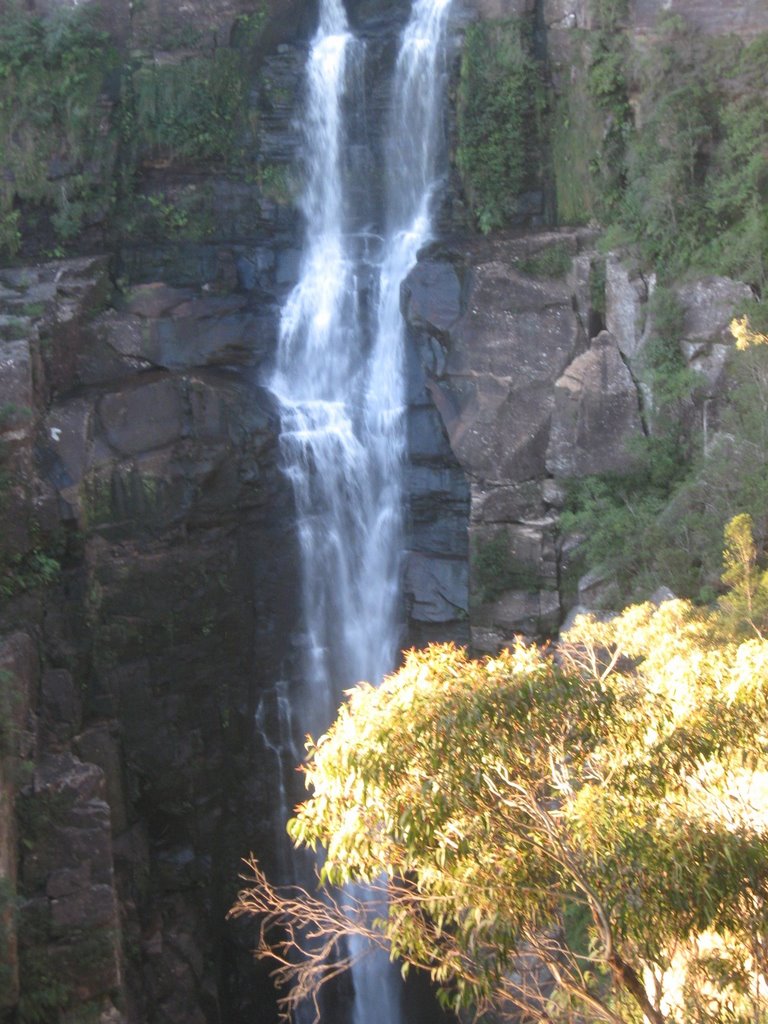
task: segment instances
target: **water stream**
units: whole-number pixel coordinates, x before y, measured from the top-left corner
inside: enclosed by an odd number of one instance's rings
[[[376,211],[355,209],[353,171],[347,158],[349,125],[364,111],[358,71],[365,58],[364,44],[353,37],[341,0],[321,0],[320,21],[308,59],[305,123],[306,186],[302,200],[306,234],[299,278],[283,309],[277,363],[270,385],[281,404],[281,462],[293,485],[302,564],[306,699],[302,708],[301,728],[317,735],[331,723],[344,688],[362,679],[378,683],[396,665],[402,637],[401,569],[403,546],[403,470],[406,445],[404,331],[400,308],[400,286],[431,234],[431,210],[441,156],[444,39],[449,0],[414,0],[410,19],[402,35],[392,81],[392,97],[384,144],[384,223],[376,224]],[[398,998],[389,990],[387,969],[362,964],[353,974],[356,1024],[398,1024]],[[374,229],[362,237],[360,227],[374,223]]]

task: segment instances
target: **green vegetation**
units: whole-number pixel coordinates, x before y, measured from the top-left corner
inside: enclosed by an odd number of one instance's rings
[[[458,100],[459,136],[457,162],[477,224],[486,232],[512,221],[521,192],[536,185],[536,170],[550,153],[559,222],[568,224],[601,223],[609,245],[633,245],[642,261],[667,281],[690,270],[734,275],[762,288],[768,272],[768,61],[768,35],[743,44],[737,37],[704,38],[678,16],[663,16],[657,25],[658,39],[641,58],[631,49],[626,31],[627,0],[590,0],[591,32],[572,31],[571,72],[567,82],[560,82],[546,117],[541,67],[533,57],[529,33],[522,21],[480,22],[467,31]]]
[[[70,246],[79,244],[86,229],[97,227],[104,234],[182,237],[200,241],[211,232],[210,192],[190,186],[195,195],[145,195],[140,183],[142,169],[153,166],[214,167],[240,178],[252,173],[252,162],[258,155],[258,113],[247,100],[255,64],[270,12],[261,0],[235,22],[231,46],[208,42],[195,28],[160,32],[167,53],[126,57],[115,50],[92,5],[70,6],[45,15],[30,12],[20,0],[9,0],[3,10],[3,30],[0,36],[0,137],[7,141],[0,162],[0,261],[14,257],[24,237],[44,242],[47,256],[63,257]],[[283,169],[263,166],[255,178],[276,201],[289,201],[294,193]]]
[[[768,757],[756,724],[768,714],[768,599],[759,607],[755,596],[766,581],[755,572],[748,522],[733,522],[726,535],[727,595],[716,609],[705,612],[682,600],[631,607],[607,624],[583,617],[559,645],[556,659],[524,644],[479,663],[449,645],[407,654],[405,665],[377,689],[364,683],[353,690],[328,733],[308,747],[307,782],[311,795],[288,826],[297,846],[323,849],[322,894],[275,890],[254,863],[254,886],[241,893],[234,913],[265,913],[259,956],[278,960],[277,980],[294,986],[285,997],[285,1009],[318,990],[339,965],[326,962],[334,938],[360,932],[404,963],[429,971],[443,1002],[455,1010],[499,1011],[502,1019],[517,1009],[528,1019],[563,1024],[577,1020],[666,1024],[763,1021],[768,1009],[751,956],[768,919],[768,841],[764,802]],[[350,899],[328,900],[329,887],[383,878],[388,899],[373,922]]]
[[[225,47],[187,57],[177,63],[143,63],[135,66],[124,82],[121,129],[125,151],[129,154],[129,165],[136,161],[231,164],[236,146],[240,112],[244,105],[245,80],[242,55],[238,51]]]
[[[269,20],[269,12],[264,0],[260,1],[253,12],[243,14],[237,19],[233,31],[233,45],[237,47],[252,48],[259,43]]]
[[[0,566],[0,599],[8,599],[25,591],[49,585],[55,581],[61,569],[60,561],[42,549],[32,549],[31,551],[8,556]]]
[[[525,259],[519,265],[523,272],[532,276],[560,278],[565,277],[572,267],[572,256],[566,244],[555,244],[539,251]]]
[[[458,139],[457,162],[471,207],[480,228],[484,233],[508,223],[517,211],[519,194],[536,182],[535,171],[543,98],[541,68],[531,53],[530,30],[524,22],[516,19],[499,22],[478,22],[468,29],[463,50],[458,100]]]
[[[667,274],[679,273],[693,263],[704,239],[712,235],[714,227],[706,200],[707,154],[716,143],[715,132],[718,118],[716,84],[711,78],[711,69],[692,44],[690,27],[676,17],[664,19],[660,26],[661,38],[637,72],[642,93],[641,119],[626,154],[626,189],[615,217],[639,244],[645,259]]]
[[[537,577],[535,571],[528,565],[513,556],[510,550],[509,539],[503,530],[489,538],[477,541],[473,546],[472,565],[474,576],[474,589],[477,600],[482,603],[494,601],[505,592],[511,590],[524,590],[531,591],[537,589]]]
[[[567,83],[560,83],[548,124],[559,222],[577,225],[597,220],[606,231],[605,246],[632,245],[644,263],[668,280],[692,270],[736,276],[761,288],[766,282],[768,251],[768,59],[768,34],[745,44],[736,37],[702,37],[679,16],[664,15],[657,25],[658,38],[641,59],[631,50],[625,28],[626,0],[591,0],[592,32],[572,33],[572,73]],[[630,91],[637,99],[629,105]]]
[[[622,31],[592,33],[589,91],[606,116],[608,128],[590,171],[590,188],[597,189],[604,159],[616,169],[612,180],[601,179],[606,202],[590,202],[590,212],[605,225],[604,247],[627,246],[665,282],[693,271],[735,275],[763,290],[768,239],[766,200],[768,185],[768,76],[764,59],[768,35],[745,45],[736,38],[703,39],[678,17],[665,17],[658,22],[659,40],[642,61],[630,61]],[[583,535],[582,567],[601,567],[617,580],[624,600],[649,592],[662,583],[689,597],[709,601],[717,591],[721,565],[719,540],[726,522],[740,512],[753,517],[759,550],[765,546],[766,461],[764,428],[766,356],[753,350],[734,360],[730,370],[733,383],[724,408],[702,438],[693,428],[697,378],[687,368],[678,342],[682,334],[681,313],[672,291],[660,286],[648,309],[655,330],[635,368],[646,399],[645,415],[651,435],[637,447],[633,472],[577,481],[562,526]],[[753,302],[742,309],[745,348],[768,326],[765,303]],[[624,73],[639,96],[636,125],[628,114]],[[612,147],[609,134],[619,123],[621,147]],[[611,54],[624,54],[625,61],[613,61]]]
[[[0,253],[15,254],[20,243],[20,203],[48,208],[57,237],[66,241],[78,233],[86,221],[106,215],[112,202],[111,165],[114,154],[114,133],[104,129],[104,111],[99,102],[106,75],[116,67],[116,56],[96,22],[92,7],[62,8],[45,20],[31,13],[17,0],[9,0],[3,8],[3,30],[0,34],[0,138],[4,139],[3,173],[0,177]]]
[[[729,588],[719,601],[720,611],[728,632],[735,635],[762,636],[768,625],[768,570],[759,569],[757,548],[754,539],[753,522],[749,514],[741,514],[734,517],[725,527],[725,541],[723,583]]]
[[[256,178],[263,194],[266,198],[278,203],[288,203],[296,196],[296,185],[291,176],[290,169],[285,165],[265,163],[259,167]]]
[[[603,127],[603,118],[588,91],[585,70],[589,60],[589,51],[586,39],[573,51],[574,71],[572,78],[556,97],[548,122],[558,221],[570,225],[585,225],[597,217],[601,200],[593,174],[595,155],[600,153]]]
[[[590,9],[594,32],[573,34],[573,72],[566,86],[560,88],[548,123],[554,175],[558,220],[567,224],[585,224],[595,219],[609,224],[623,187],[625,155],[632,124],[627,71],[629,64],[629,45],[623,28],[627,10],[626,0],[591,0]]]
[[[699,380],[697,374],[688,368],[680,346],[680,339],[683,333],[683,309],[675,293],[670,289],[659,287],[652,295],[648,310],[653,328],[653,333],[643,348],[640,361],[640,370],[643,382],[649,387],[653,402],[654,424],[657,433],[668,439],[675,437],[679,443],[683,443],[681,424],[682,407],[691,396]]]
[[[19,1024],[53,1024],[59,1017],[59,1013],[67,1004],[71,995],[70,986],[66,984],[55,974],[45,950],[37,948],[26,948],[22,946],[19,952],[19,968],[21,993],[17,1012]]]
[[[636,446],[633,472],[586,478],[573,484],[561,527],[584,537],[580,548],[582,567],[600,567],[617,581],[624,601],[650,592],[663,583],[686,597],[706,601],[715,597],[722,565],[720,542],[725,524],[741,512],[751,517],[759,553],[768,547],[768,345],[754,345],[735,355],[731,369],[732,385],[713,438],[692,438],[685,424],[693,375],[685,368],[676,346],[670,344],[668,332],[654,341],[644,370],[655,395],[654,433]],[[692,454],[694,440],[698,454]],[[669,301],[662,299],[660,309]]]

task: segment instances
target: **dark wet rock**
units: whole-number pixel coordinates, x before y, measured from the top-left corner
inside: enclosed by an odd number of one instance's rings
[[[94,345],[98,350],[90,363],[82,362],[80,375],[84,383],[97,383],[149,368],[177,369],[208,366],[258,363],[274,346],[276,335],[276,318],[269,312],[250,313],[241,311],[246,299],[236,296],[233,301],[227,302],[217,298],[198,298],[178,304],[173,317],[150,318],[110,312],[97,321]]]
[[[162,447],[181,436],[184,428],[182,402],[175,382],[170,379],[161,379],[131,389],[118,392],[105,396],[98,405],[98,415],[108,443],[118,454],[129,455]]]
[[[431,557],[423,553],[411,552],[407,555],[404,585],[410,618],[422,622],[449,622],[467,614],[466,565],[462,559],[449,559],[442,557]]]
[[[46,733],[47,746],[64,746],[70,742],[80,727],[82,715],[82,707],[79,693],[71,673],[65,669],[48,669],[43,673],[40,692],[40,706],[41,724]]]
[[[246,295],[160,285],[136,290],[120,310],[85,316],[99,290],[85,271],[104,264],[74,263],[2,273],[0,284],[15,309],[35,295],[36,316],[14,318],[11,336],[16,400],[25,388],[30,414],[8,423],[19,480],[16,522],[24,526],[34,496],[36,532],[5,533],[4,541],[23,553],[25,545],[47,543],[39,528],[66,533],[65,566],[44,601],[34,594],[3,608],[3,621],[27,620],[35,632],[29,694],[19,705],[18,746],[42,759],[15,821],[8,810],[12,792],[0,779],[0,870],[14,878],[18,837],[26,899],[18,920],[26,946],[65,978],[77,978],[71,999],[73,1019],[122,1020],[109,999],[124,983],[116,973],[116,947],[122,937],[140,952],[127,971],[137,1019],[149,1019],[159,1002],[148,994],[164,990],[163,1005],[186,1008],[183,1024],[200,1014],[201,991],[209,1008],[220,998],[218,978],[210,966],[221,943],[225,905],[208,903],[211,877],[237,878],[239,860],[273,814],[271,781],[261,775],[252,739],[255,693],[286,674],[297,603],[289,486],[277,468],[275,400],[254,382],[251,367],[273,347],[277,324],[271,299],[252,307]],[[161,909],[163,956],[140,956],[141,917],[150,905]],[[169,872],[174,848],[194,850],[188,866]],[[203,971],[190,971],[172,945],[205,962]],[[54,664],[37,684],[42,646]],[[124,918],[113,919],[119,885]],[[0,296],[0,315],[12,322]]]
[[[177,309],[181,304],[193,298],[195,292],[191,289],[181,289],[172,287],[162,282],[153,282],[133,287],[126,296],[121,306],[125,313],[136,316],[148,318],[155,318],[165,316]]]
[[[99,767],[104,772],[106,798],[110,808],[112,830],[114,835],[120,835],[128,828],[129,820],[124,789],[124,776],[122,764],[119,729],[117,724],[99,723],[88,728],[75,737],[73,747],[81,759]]]
[[[39,678],[39,658],[34,640],[28,633],[20,631],[0,638],[0,688],[2,692],[3,721],[0,731],[0,873],[4,886],[4,898],[0,906],[0,925],[3,937],[3,982],[0,986],[0,1011],[11,1010],[17,1003],[20,990],[19,935],[19,918],[15,908],[19,898],[18,873],[18,827],[14,814],[22,766],[27,767],[36,752],[36,737],[34,731],[34,710]]]
[[[408,643],[422,646],[430,642],[465,642],[468,595],[467,523],[469,498],[468,485],[449,444],[443,419],[429,398],[426,377],[413,348],[408,353],[410,402],[408,413],[408,463],[405,485],[408,512],[406,545],[409,550],[406,561],[405,595],[408,618]]]
[[[412,326],[425,329],[430,333],[441,336],[455,324],[462,312],[462,284],[457,267],[449,262],[425,260],[418,263],[403,285],[404,314]]]
[[[109,807],[104,800],[104,777],[101,770],[65,753],[45,755],[37,767],[32,783],[22,792],[20,821],[25,845],[21,868],[27,897],[19,912],[19,927],[25,951],[22,961],[21,985],[25,985],[24,965],[43,958],[47,964],[46,979],[68,993],[66,1002],[72,1007],[110,996],[121,989],[120,954],[120,927],[111,848]]]

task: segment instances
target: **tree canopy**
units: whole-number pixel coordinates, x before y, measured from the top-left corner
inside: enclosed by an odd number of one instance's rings
[[[553,652],[525,644],[478,662],[449,644],[409,653],[402,668],[377,688],[363,684],[352,690],[328,733],[310,745],[305,777],[312,796],[298,807],[288,829],[297,845],[322,850],[321,894],[274,889],[253,862],[253,885],[241,894],[236,911],[263,913],[260,954],[278,959],[281,981],[296,983],[285,998],[287,1009],[347,962],[338,941],[353,933],[363,933],[404,963],[429,971],[445,1004],[542,1021],[764,1021],[768,1019],[766,926],[768,919],[768,644],[754,620],[741,639],[731,626],[744,602],[744,575],[736,569],[745,523],[729,539],[734,600],[712,613],[681,600],[632,606],[608,623],[582,617]],[[332,887],[360,881],[387,887],[389,901],[374,921],[352,899],[333,900]]]

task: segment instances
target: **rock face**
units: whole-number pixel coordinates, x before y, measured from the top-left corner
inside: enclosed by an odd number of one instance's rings
[[[424,255],[403,288],[403,306],[431,401],[470,487],[471,642],[476,652],[494,652],[521,633],[537,637],[555,632],[572,605],[562,582],[578,538],[559,537],[558,522],[569,481],[586,475],[628,471],[633,465],[632,442],[655,429],[642,382],[644,348],[655,332],[651,304],[656,278],[645,279],[616,253],[604,256],[593,250],[590,231],[561,231],[437,246]],[[705,418],[715,410],[725,387],[724,369],[733,341],[728,327],[734,308],[750,296],[747,286],[724,278],[703,278],[675,288],[682,318],[681,353],[706,383],[688,414]],[[578,598],[582,603],[607,598],[611,592],[607,580],[584,580]],[[431,609],[440,607],[441,584],[434,582]],[[418,561],[411,575],[425,575],[425,567]],[[562,276],[547,276],[551,267],[558,267]],[[594,284],[605,279],[604,295]]]
[[[494,650],[518,631],[536,635],[556,628],[560,618],[554,512],[547,484],[551,469],[547,463],[555,416],[570,458],[576,444],[575,429],[557,410],[557,384],[586,350],[589,312],[584,303],[589,265],[589,234],[566,232],[524,237],[500,237],[466,246],[438,247],[414,269],[404,288],[404,307],[432,400],[456,458],[470,483],[471,498],[472,642],[477,650]],[[529,273],[538,256],[556,247],[573,267],[567,278],[546,278]]]
[[[7,396],[25,405],[3,421],[3,460],[14,481],[3,513],[20,526],[4,534],[4,588],[14,596],[2,612],[4,675],[12,717],[0,797],[7,811],[16,796],[17,815],[5,817],[0,843],[0,871],[21,901],[17,933],[9,934],[10,964],[3,1005],[38,996],[78,1019],[204,1021],[223,1015],[233,1021],[252,998],[223,984],[224,915],[236,887],[239,859],[272,833],[274,746],[252,727],[257,708],[280,679],[290,678],[296,578],[289,488],[277,466],[277,417],[268,394],[254,382],[274,338],[274,313],[252,310],[247,293],[225,298],[199,289],[174,289],[159,283],[129,292],[122,309],[92,316],[98,298],[109,292],[104,259],[56,262],[22,274],[0,270],[6,316],[35,302],[33,317],[17,318],[14,331],[27,337],[0,342]],[[260,849],[267,862],[278,855],[270,838]],[[120,1013],[111,1001],[120,992]]]
[[[619,471],[626,468],[628,442],[642,433],[638,391],[628,368],[623,360],[615,339],[606,330],[591,341],[590,350],[575,358],[555,384],[555,403],[545,464],[553,477],[575,478],[585,475]]]

